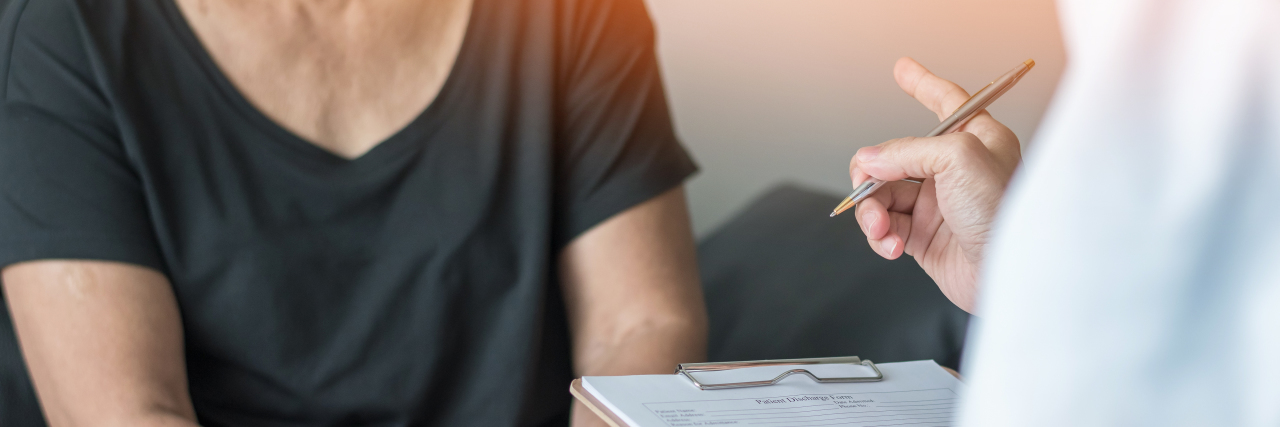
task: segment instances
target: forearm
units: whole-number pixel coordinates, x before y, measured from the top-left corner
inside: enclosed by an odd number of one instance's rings
[[[695,310],[690,312],[664,316],[651,316],[630,326],[592,331],[589,336],[575,337],[575,371],[578,376],[599,376],[653,374],[671,374],[679,363],[705,361],[706,355],[707,322],[703,311]],[[605,423],[579,402],[575,402],[573,410],[573,427],[602,427]]]
[[[560,273],[573,341],[574,368],[577,376],[653,374],[672,373],[677,363],[703,361],[706,356],[707,319],[696,267],[696,254],[682,189],[675,189],[616,216],[592,229],[570,244],[562,254]],[[599,419],[586,413],[579,403],[575,407],[574,426],[602,425]]]
[[[591,331],[589,336],[575,337],[575,370],[578,375],[624,375],[670,373],[674,371],[676,364],[703,361],[706,357],[707,322],[703,312],[682,312],[663,315],[648,315],[629,324]]]

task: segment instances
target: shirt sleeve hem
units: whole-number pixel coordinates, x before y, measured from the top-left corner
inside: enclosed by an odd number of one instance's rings
[[[19,263],[40,260],[88,260],[117,262],[131,264],[153,269],[165,273],[164,264],[154,249],[154,245],[132,239],[126,239],[103,237],[65,236],[29,239],[7,240],[0,241],[0,269]]]
[[[568,221],[566,229],[555,242],[555,249],[557,253],[579,236],[616,215],[679,186],[698,171],[698,166],[682,152],[681,161],[669,169],[655,174],[647,179],[616,182],[598,192],[599,195],[580,204],[578,208],[584,213],[577,215]]]

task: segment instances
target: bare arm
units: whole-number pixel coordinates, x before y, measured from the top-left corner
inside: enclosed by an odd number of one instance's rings
[[[573,340],[576,375],[614,375],[672,373],[677,363],[703,361],[706,352],[707,320],[696,265],[696,254],[683,189],[677,188],[630,209],[596,226],[573,241],[561,254],[560,270]],[[574,403],[574,426],[604,425],[580,404]]]
[[[82,426],[119,426],[172,427],[197,425],[188,392],[182,343],[182,331],[177,305],[168,280],[154,270],[126,264],[95,261],[49,260],[16,264],[3,269],[3,287],[23,353],[44,412],[51,427]]]

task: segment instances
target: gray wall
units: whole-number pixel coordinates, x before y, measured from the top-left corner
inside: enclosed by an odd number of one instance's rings
[[[658,30],[660,58],[679,134],[703,168],[688,186],[695,229],[701,236],[721,223],[761,192],[779,182],[790,181],[840,194],[849,192],[848,161],[858,148],[901,136],[920,135],[935,126],[937,119],[898,88],[892,77],[892,66],[899,56],[912,56],[936,73],[973,91],[1027,58],[1035,58],[1037,67],[989,110],[1012,128],[1025,143],[1031,139],[1052,95],[1065,61],[1053,3],[1047,0],[647,0]],[[824,220],[828,212],[814,212],[814,220]]]

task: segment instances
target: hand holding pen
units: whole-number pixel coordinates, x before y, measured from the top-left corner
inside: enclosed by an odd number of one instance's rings
[[[954,304],[972,313],[982,255],[1002,194],[1021,158],[1018,139],[1009,129],[978,107],[968,117],[955,120],[961,125],[947,125],[956,131],[929,137],[897,139],[859,150],[851,162],[851,178],[856,187],[872,179],[885,181],[856,205],[855,214],[874,251],[888,259],[895,259],[905,253],[914,257]],[[902,89],[936,114],[945,125],[960,107],[973,99],[962,88],[933,74],[910,58],[903,58],[895,65],[894,78]],[[911,178],[922,180],[920,184],[900,181]]]
[[[956,108],[954,112],[931,131],[924,137],[932,137],[957,131],[976,115],[981,112],[1016,84],[1034,65],[1034,60],[1028,60],[993,81],[973,95],[963,104]],[[858,203],[878,190],[887,182],[873,177],[857,185],[852,193],[833,210],[831,217],[838,215]],[[920,183],[912,179],[911,182]]]

